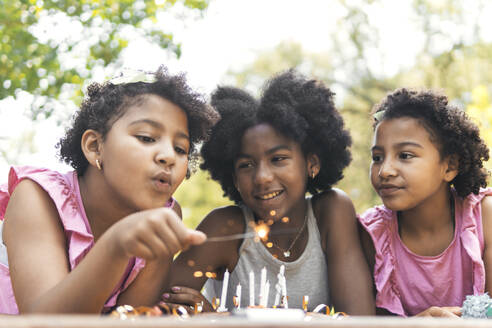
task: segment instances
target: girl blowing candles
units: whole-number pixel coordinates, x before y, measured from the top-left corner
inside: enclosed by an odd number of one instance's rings
[[[205,275],[193,277],[195,272],[212,272],[222,276],[227,269],[231,272],[228,282],[227,302],[225,308],[232,310],[236,285],[249,286],[250,273],[255,272],[255,305],[260,304],[259,273],[265,266],[270,289],[262,294],[276,295],[275,287],[280,267],[284,264],[289,307],[302,308],[303,295],[309,295],[309,311],[321,303],[334,305],[337,310],[353,314],[370,314],[374,312],[370,283],[370,275],[360,246],[353,204],[343,192],[331,187],[342,178],[342,171],[350,163],[350,135],[343,128],[343,120],[334,106],[332,92],[319,81],[307,79],[292,70],[275,77],[268,83],[260,102],[238,88],[221,87],[212,95],[212,105],[221,113],[221,120],[214,126],[210,139],[202,147],[203,163],[201,167],[209,171],[212,178],[220,183],[224,192],[237,205],[214,209],[197,227],[211,238],[245,233],[254,234],[253,227],[262,222],[269,226],[270,232],[267,240],[241,239],[218,242],[211,241],[181,253],[172,265],[169,288],[163,296],[164,302],[194,305],[204,300],[199,292],[206,281]],[[220,297],[222,285],[221,281],[209,280],[205,289],[207,295]],[[254,291],[242,288],[240,304],[250,304],[249,296]],[[272,307],[272,296],[266,306]],[[305,197],[308,191],[313,197]]]
[[[151,305],[159,299],[164,276],[175,253],[186,246],[203,242],[205,237],[202,233],[186,229],[180,220],[181,210],[172,195],[187,174],[189,160],[195,160],[196,144],[204,139],[217,114],[203,102],[201,96],[190,90],[183,77],[169,75],[162,66],[156,73],[122,77],[102,84],[93,83],[88,88],[88,96],[75,116],[73,124],[59,144],[61,158],[76,170],[65,174],[45,169],[30,167],[15,167],[10,170],[8,185],[2,186],[0,193],[0,232],[0,312],[13,314],[38,312],[63,313],[97,313],[108,310],[116,304]]]
[[[479,130],[461,110],[448,104],[447,98],[431,91],[415,91],[399,89],[387,96],[375,109],[375,131],[372,149],[371,182],[384,204],[368,210],[358,219],[368,233],[362,235],[367,258],[374,275],[376,290],[376,306],[397,315],[408,316],[412,315],[455,316],[460,314],[460,307],[467,295],[492,291],[492,280],[488,279],[492,273],[492,197],[486,197],[492,193],[492,188],[480,189],[486,186],[487,173],[481,164],[489,158],[489,150],[479,135]]]

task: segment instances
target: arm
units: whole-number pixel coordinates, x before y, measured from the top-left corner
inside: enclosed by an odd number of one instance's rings
[[[175,214],[167,209],[157,209],[133,214],[119,221],[106,231],[78,266],[71,271],[67,256],[65,234],[55,206],[49,196],[41,187],[31,180],[22,180],[12,194],[6,211],[4,227],[4,239],[8,250],[10,271],[15,297],[21,313],[37,312],[54,313],[99,313],[105,302],[120,279],[131,256],[137,256],[149,259],[164,258],[188,241],[193,239],[193,234],[186,231]],[[175,239],[168,240],[169,235]]]
[[[485,269],[486,279],[485,288],[485,292],[492,293],[492,196],[487,196],[483,198],[481,203],[482,207],[482,220],[484,240],[484,251],[483,258]]]
[[[157,303],[161,297],[160,291],[164,289],[164,285],[168,277],[169,270],[173,259],[169,256],[168,258],[146,261],[145,267],[140,271],[137,277],[128,287],[125,291],[120,294],[118,298],[117,304],[121,305],[126,304],[134,306],[151,306]],[[182,212],[181,207],[177,201],[176,201],[173,208],[174,212],[182,219]]]
[[[330,287],[330,294],[336,311],[341,311],[356,315],[375,315],[375,309],[372,288],[372,280],[363,253],[358,234],[355,211],[351,201],[343,191],[335,189],[315,197],[315,214],[317,218],[322,241],[322,246],[325,252],[328,265],[328,276]]]
[[[207,279],[206,274],[207,272],[215,274],[219,280],[227,267],[231,273],[234,268],[238,260],[238,251],[243,239],[220,242],[209,242],[199,246],[193,246],[179,255],[172,264],[167,285],[163,291],[168,297],[164,298],[164,302],[192,305],[204,299],[198,292],[191,293],[190,289],[197,291],[201,290]],[[209,237],[216,237],[225,236],[242,233],[246,230],[241,210],[234,205],[214,210],[203,219],[197,229],[203,232]],[[199,271],[202,275],[198,278],[194,273]]]

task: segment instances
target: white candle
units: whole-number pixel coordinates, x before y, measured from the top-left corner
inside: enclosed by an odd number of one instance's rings
[[[266,277],[266,268],[264,267],[261,271],[260,285],[259,298],[259,304],[262,305],[265,291]]]
[[[255,291],[254,276],[254,272],[252,271],[250,271],[249,276],[249,292],[250,306],[254,306],[255,304]]]
[[[236,296],[237,304],[237,308],[240,308],[241,302],[241,286],[239,283],[236,288]]]
[[[273,306],[276,307],[278,306],[280,302],[281,288],[279,281],[278,283],[277,281],[277,285],[276,283],[275,288],[276,292]]]
[[[223,312],[227,311],[226,305],[227,293],[228,286],[229,274],[228,270],[227,268],[224,274],[222,289],[221,297],[220,301],[220,305],[217,311],[219,312]]]
[[[262,306],[266,308],[267,306],[268,308],[268,302],[269,294],[270,284],[268,280],[265,284],[264,291],[262,298]]]
[[[283,274],[284,276],[285,266],[281,264],[279,272],[277,275],[277,283],[275,286],[276,293],[274,303],[273,305],[276,307],[277,306],[280,304],[280,298],[282,290],[281,282],[282,280]]]
[[[284,308],[288,308],[287,292],[286,285],[286,280],[285,276],[282,276],[281,284],[282,290],[282,302],[284,306]]]

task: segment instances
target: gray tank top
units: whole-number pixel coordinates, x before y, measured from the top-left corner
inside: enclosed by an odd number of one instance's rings
[[[236,292],[237,285],[241,283],[241,307],[247,307],[249,303],[249,272],[254,271],[255,289],[254,293],[255,299],[255,305],[259,305],[259,295],[261,270],[265,267],[267,271],[267,279],[270,285],[268,300],[268,307],[272,307],[275,301],[277,278],[281,265],[285,265],[285,274],[289,308],[302,308],[302,302],[303,296],[309,296],[308,311],[312,311],[318,304],[330,304],[329,298],[327,264],[325,256],[321,246],[320,236],[316,220],[311,206],[311,197],[308,197],[307,216],[308,242],[302,255],[295,262],[283,262],[273,257],[261,242],[256,242],[252,239],[245,239],[239,250],[239,259],[233,271],[230,275],[228,285],[226,307],[230,312],[233,308],[233,297]],[[214,296],[220,299],[223,281],[208,279],[205,285],[203,294],[210,302]],[[242,209],[246,224],[246,232],[253,232],[248,222],[254,221],[253,212],[243,205]]]

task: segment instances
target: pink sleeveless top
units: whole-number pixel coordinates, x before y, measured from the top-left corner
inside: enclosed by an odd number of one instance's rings
[[[398,223],[396,213],[386,208],[382,205],[370,209],[357,218],[372,238],[375,250],[374,280],[377,292],[376,299],[376,306],[401,316],[410,316],[418,314],[431,306],[461,306],[467,295],[475,295],[484,293],[485,285],[485,272],[484,263],[482,259],[484,248],[481,213],[481,200],[488,195],[492,195],[492,188],[481,189],[478,195],[472,194],[463,199],[457,196],[453,189],[453,194],[455,201],[455,232],[454,237],[447,249],[437,256],[420,256],[410,251],[401,241],[398,231]]]
[[[71,270],[76,267],[94,245],[93,236],[84,209],[79,188],[77,175],[75,171],[64,174],[46,169],[26,166],[21,167],[12,167],[9,173],[8,184],[0,186],[0,228],[2,223],[10,196],[19,182],[23,179],[28,178],[39,184],[49,195],[57,208],[61,222],[65,231],[67,243],[67,252]],[[12,288],[8,264],[0,262],[0,313],[7,314],[19,314]],[[145,265],[145,260],[138,258],[134,258],[129,261],[128,268],[104,305],[103,313],[115,305],[119,294],[126,289]],[[0,259],[7,259],[6,249],[2,241],[0,229]],[[174,206],[174,199],[171,199],[166,206],[170,207]]]

